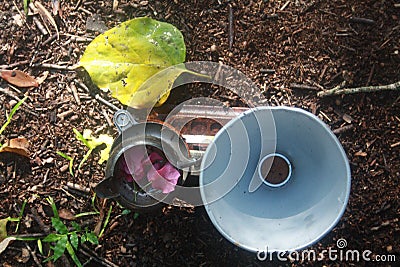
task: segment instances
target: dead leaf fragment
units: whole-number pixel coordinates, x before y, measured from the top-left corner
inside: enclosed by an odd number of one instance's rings
[[[350,124],[352,123],[353,119],[350,115],[346,114],[344,114],[342,118],[343,118],[343,120]]]
[[[66,220],[75,220],[76,218],[74,214],[70,211],[66,209],[61,209],[57,212],[59,213],[59,217]]]
[[[354,156],[366,157],[367,155],[367,153],[362,151],[359,151],[355,153]]]
[[[57,35],[57,39],[59,39],[59,34],[58,27],[55,20],[54,19],[51,15],[51,14],[39,1],[35,1],[34,4],[34,5],[37,9],[43,20],[45,20],[45,19],[55,28]]]
[[[38,87],[38,83],[34,78],[27,74],[21,71],[17,70],[2,70],[0,73],[0,77],[2,78],[11,84],[12,84],[19,87]]]
[[[0,153],[8,152],[11,153],[17,154],[22,156],[28,158],[30,153],[28,149],[29,147],[29,143],[27,139],[23,137],[18,137],[20,138],[15,138],[10,140],[0,148]]]
[[[16,256],[16,260],[21,263],[26,263],[28,262],[30,258],[30,254],[28,249],[24,248],[22,248],[22,252],[20,256]]]
[[[15,237],[8,237],[6,238],[0,242],[0,254],[7,248],[10,242],[16,239]]]
[[[49,71],[44,71],[39,78],[38,76],[37,79],[36,79],[38,83],[38,84],[42,84],[47,78],[49,74]]]

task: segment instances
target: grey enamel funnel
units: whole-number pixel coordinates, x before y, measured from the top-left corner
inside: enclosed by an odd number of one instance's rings
[[[344,151],[337,138],[324,123],[312,114],[300,109],[283,107],[261,107],[249,110],[232,120],[222,128],[206,151],[202,163],[202,171],[200,175],[201,196],[209,217],[221,234],[233,243],[249,251],[291,251],[304,248],[318,241],[334,227],[340,219],[346,207],[350,192],[351,178],[348,160]],[[229,191],[222,185],[231,184]]]

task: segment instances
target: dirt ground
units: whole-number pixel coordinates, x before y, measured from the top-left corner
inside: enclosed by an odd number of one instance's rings
[[[24,200],[28,200],[18,234],[48,234],[51,223],[52,211],[45,198],[52,195],[60,211],[75,214],[93,211],[90,199],[93,194],[74,190],[67,186],[68,182],[91,188],[104,177],[104,165],[97,164],[99,153],[94,152],[75,178],[71,176],[65,166],[69,163],[55,153],[61,151],[79,160],[87,150],[74,136],[72,129],[91,129],[96,133],[107,133],[116,137],[117,132],[111,121],[114,111],[95,98],[96,93],[121,109],[120,104],[107,94],[97,91],[86,92],[78,83],[84,80],[75,72],[42,65],[72,66],[78,62],[90,40],[98,34],[87,23],[95,16],[105,23],[97,29],[110,28],[130,18],[146,16],[173,24],[183,32],[187,48],[187,61],[203,60],[218,61],[241,70],[258,85],[270,104],[300,107],[317,115],[335,131],[348,156],[352,172],[352,185],[349,203],[344,215],[336,227],[318,243],[309,248],[318,251],[336,247],[337,239],[344,238],[347,242],[347,248],[372,251],[371,258],[381,255],[396,255],[397,263],[390,262],[378,263],[384,266],[396,266],[400,260],[400,203],[399,198],[400,156],[400,91],[389,91],[320,98],[315,95],[318,91],[332,88],[344,82],[349,87],[390,84],[400,80],[400,9],[398,0],[312,0],[271,1],[265,0],[226,1],[219,0],[163,1],[118,1],[118,7],[113,10],[113,1],[41,1],[45,8],[52,12],[54,2],[62,3],[58,12],[54,16],[60,34],[57,40],[55,28],[37,14],[22,22],[17,15],[23,12],[23,0],[8,1],[0,0],[0,68],[22,70],[37,78],[45,78],[38,88],[17,88],[0,79],[0,126],[6,121],[6,116],[14,104],[26,94],[30,95],[0,138],[0,143],[21,135],[29,140],[31,153],[28,163],[15,159],[3,159],[0,165],[0,218],[17,217]],[[93,229],[113,205],[110,221],[98,246],[88,245],[78,250],[77,257],[88,266],[240,266],[284,265],[293,266],[364,266],[372,263],[323,259],[318,262],[262,262],[253,254],[238,248],[223,238],[213,226],[203,208],[181,208],[168,206],[156,214],[122,215],[123,209],[111,201],[103,202],[97,198],[96,203],[102,215],[80,217],[76,221]],[[0,256],[1,266],[38,266],[45,258],[39,252],[36,242],[14,241]],[[233,106],[243,105],[237,97],[224,90],[199,86],[175,89],[166,105],[174,106],[184,99],[196,96],[214,97]],[[55,262],[60,266],[74,266],[68,255]],[[51,33],[44,34],[38,27],[33,17],[46,26]],[[8,234],[14,231],[16,223],[8,223]],[[27,245],[33,251],[26,255]],[[74,97],[75,86],[79,101]],[[308,85],[306,89],[297,85]],[[50,262],[41,265],[52,266]]]

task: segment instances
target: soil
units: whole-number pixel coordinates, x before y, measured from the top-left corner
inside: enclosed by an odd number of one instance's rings
[[[289,172],[289,166],[287,162],[281,157],[277,156],[272,156],[268,158],[261,164],[261,167],[260,172],[265,181],[273,185],[277,185],[282,183],[283,182],[288,178]]]
[[[279,1],[257,0],[231,1],[210,0],[172,1],[114,1],[119,6],[113,10],[113,1],[41,1],[43,5],[54,17],[60,33],[59,38],[50,22],[38,15],[34,16],[51,34],[43,34],[31,16],[24,22],[17,18],[23,12],[23,0],[11,1],[0,0],[0,68],[21,70],[43,81],[38,88],[17,88],[0,79],[1,126],[14,104],[26,94],[30,95],[0,137],[0,143],[19,136],[27,138],[30,144],[30,156],[28,161],[13,158],[3,159],[0,168],[0,218],[17,217],[24,201],[28,200],[17,234],[47,234],[52,231],[51,224],[52,211],[45,198],[52,195],[63,218],[71,219],[71,215],[94,211],[91,202],[92,193],[71,188],[70,183],[91,189],[104,178],[105,164],[98,164],[99,154],[96,150],[79,171],[76,166],[88,149],[75,138],[72,129],[92,129],[95,134],[106,133],[116,137],[118,132],[112,122],[113,110],[95,97],[96,93],[119,108],[123,107],[107,94],[93,89],[88,92],[79,84],[87,81],[75,71],[69,71],[43,65],[71,66],[77,63],[89,41],[100,33],[87,29],[86,22],[96,18],[105,23],[97,25],[97,29],[110,28],[133,17],[147,16],[173,24],[183,32],[187,48],[187,61],[220,61],[241,71],[255,82],[269,102],[263,104],[299,107],[316,114],[336,133],[346,152],[351,165],[352,181],[350,200],[344,215],[330,233],[310,248],[320,252],[327,248],[335,249],[340,238],[347,240],[347,248],[361,251],[370,250],[373,260],[379,255],[395,255],[398,262],[380,262],[386,266],[396,266],[400,259],[400,203],[399,198],[400,156],[400,96],[398,91],[390,91],[318,98],[316,92],[343,84],[348,87],[390,84],[399,80],[400,51],[400,2],[396,0],[347,0]],[[87,243],[78,250],[77,257],[88,266],[260,266],[264,265],[319,266],[368,265],[368,262],[343,261],[325,258],[320,261],[259,261],[255,254],[243,250],[230,243],[214,228],[202,206],[197,208],[167,206],[155,214],[135,213],[124,215],[123,209],[111,200],[95,199],[95,206],[102,211],[100,215],[79,217],[76,222],[93,230],[106,217],[109,207],[113,206],[110,220],[97,246]],[[52,266],[53,263],[44,263],[35,241],[14,241],[0,256],[1,266]],[[176,89],[164,106],[172,107],[187,99],[198,96],[213,97],[231,106],[245,106],[238,96],[222,88],[195,85]],[[57,154],[59,150],[75,159],[74,169],[77,175],[73,178],[68,171],[68,162]],[[70,256],[64,256],[54,264],[61,266],[74,266]],[[9,222],[7,229],[9,234],[14,234],[16,222]],[[53,3],[62,3],[56,15],[52,13]],[[256,99],[254,92],[249,92],[249,97]]]

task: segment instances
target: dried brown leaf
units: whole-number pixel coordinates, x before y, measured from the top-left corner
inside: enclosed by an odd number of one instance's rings
[[[59,39],[59,33],[57,25],[54,19],[51,15],[51,14],[39,1],[35,1],[34,4],[36,8],[37,8],[39,13],[42,17],[42,18],[46,18],[55,29],[57,34],[57,39]]]
[[[28,262],[30,258],[30,254],[28,249],[24,248],[22,248],[21,255],[15,257],[18,262],[22,263],[26,263]]]
[[[59,213],[59,217],[66,220],[75,220],[76,218],[74,214],[69,210],[65,209],[61,209],[57,212]]]
[[[351,116],[347,114],[343,114],[343,117],[342,117],[344,121],[345,121],[350,124],[352,123],[353,119]]]
[[[0,77],[12,84],[19,87],[38,87],[38,83],[34,78],[27,74],[21,71],[17,70],[2,70],[0,73]]]
[[[359,151],[355,153],[354,156],[366,157],[367,155],[367,153],[362,151]]]
[[[18,137],[20,138],[15,138],[10,140],[0,148],[0,153],[2,153],[7,152],[16,154],[29,158],[29,155],[30,153],[28,149],[29,147],[29,143],[27,139],[23,137]]]

